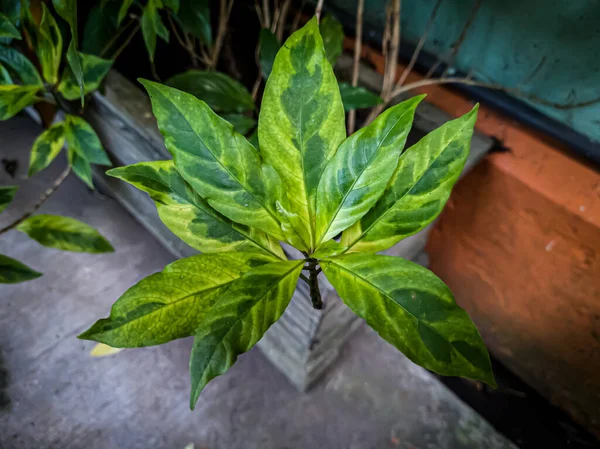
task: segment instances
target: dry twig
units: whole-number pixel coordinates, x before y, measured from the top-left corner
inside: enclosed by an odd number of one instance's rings
[[[357,86],[358,82],[362,47],[362,33],[364,9],[364,0],[358,0],[357,8],[356,29],[352,78],[352,86]],[[356,122],[356,110],[349,111],[348,118],[348,136],[354,133]]]
[[[207,65],[207,70],[213,70],[216,68],[227,30],[230,15],[234,0],[220,0],[219,21],[217,35],[211,56],[210,61]]]
[[[320,21],[320,19],[323,7],[324,1],[325,0],[318,0],[318,2],[316,6],[315,13],[316,16],[318,21]]]

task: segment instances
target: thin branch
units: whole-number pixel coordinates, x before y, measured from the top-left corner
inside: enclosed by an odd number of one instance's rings
[[[466,78],[439,78],[437,79],[425,79],[397,87],[392,93],[390,100],[385,103],[388,104],[395,97],[411,90],[432,85],[453,84],[459,84],[502,91],[512,95],[522,97],[533,102],[563,110],[581,108],[593,105],[600,102],[600,97],[576,103],[572,103],[568,104],[552,102],[524,92],[519,89],[507,87],[497,84],[483,82]]]
[[[316,16],[318,21],[320,21],[320,19],[323,7],[324,1],[325,0],[318,0],[315,11],[315,16]]]
[[[108,51],[118,40],[127,29],[137,20],[134,16],[125,26],[119,29],[115,35],[111,37],[111,38],[103,47],[100,52],[100,57],[104,57]],[[139,24],[139,19],[138,22]]]
[[[228,25],[230,14],[234,1],[235,0],[220,0],[219,24],[216,38],[209,64],[207,64],[207,70],[214,70],[217,66],[220,54],[222,48]]]
[[[261,28],[266,28],[266,25],[264,21],[264,16],[261,8],[258,2],[258,0],[255,0],[255,7],[256,11],[259,21]]]
[[[310,281],[309,280],[305,275],[301,273],[299,277],[309,285],[310,285]],[[305,268],[308,270],[310,270],[310,268]]]
[[[275,5],[275,9],[272,20],[270,26],[270,32],[275,33],[278,24],[280,13],[281,15],[281,8],[279,4],[279,1],[276,0]]]
[[[362,45],[362,33],[364,9],[364,0],[358,0],[357,8],[356,29],[353,66],[351,85],[356,87],[358,83],[360,64]],[[356,110],[354,109],[348,112],[348,128],[347,132],[349,136],[354,133],[356,122]]]
[[[291,3],[291,0],[285,0],[281,8],[281,13],[279,17],[279,21],[276,28],[276,35],[279,42],[283,41],[283,38],[287,17]]]
[[[367,117],[363,125],[365,126],[372,122],[383,110],[386,102],[391,100],[390,96],[395,80],[398,61],[398,53],[400,45],[401,33],[401,24],[400,20],[401,10],[401,0],[392,0],[386,11],[386,21],[382,45],[385,62],[384,72],[380,97],[384,100],[384,104],[374,107]]]
[[[142,25],[138,22],[132,31],[118,49],[116,50],[111,59],[114,61],[130,43],[133,38],[135,35],[139,30],[141,26]]]
[[[262,8],[265,25],[265,28],[270,28],[271,24],[269,0],[262,0],[263,6]]]
[[[302,13],[306,5],[307,1],[308,0],[302,0],[301,4],[297,11],[293,21],[292,23],[291,32],[293,32],[297,30],[302,16]]]
[[[19,218],[11,223],[0,230],[0,235],[16,227],[40,209],[45,202],[56,192],[62,183],[67,177],[71,171],[71,167],[69,165],[59,176],[49,188],[47,189],[33,206]]]
[[[423,33],[413,53],[410,61],[401,75],[397,83],[397,87],[403,85],[409,75],[414,67],[422,49],[428,37],[431,28],[434,22],[438,12],[443,0],[437,0],[432,11]]]
[[[196,53],[194,49],[194,43],[188,36],[184,31],[184,38],[182,38],[178,31],[176,26],[173,21],[170,13],[166,15],[170,26],[176,39],[181,47],[185,49],[188,53],[194,67],[198,65],[197,61],[201,59]]]

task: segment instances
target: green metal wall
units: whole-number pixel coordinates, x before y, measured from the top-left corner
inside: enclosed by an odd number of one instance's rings
[[[457,57],[456,66],[462,71],[467,72],[472,69],[478,79],[500,83],[506,86],[517,87],[526,92],[557,103],[573,103],[600,97],[600,0],[481,0],[482,4]],[[459,35],[473,7],[474,0],[443,0],[425,47],[427,51],[439,55],[446,55]],[[564,123],[596,142],[600,142],[600,103],[580,109],[561,109],[529,103],[547,115]],[[402,0],[402,37],[411,42],[417,42],[423,32],[436,0]],[[368,29],[383,30],[386,0],[366,0],[365,19]],[[354,15],[357,0],[329,0],[334,6]]]

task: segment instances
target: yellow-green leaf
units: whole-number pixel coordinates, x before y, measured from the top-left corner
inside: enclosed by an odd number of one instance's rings
[[[326,57],[316,18],[313,18],[302,28],[290,36],[277,55],[265,89],[258,125],[260,150],[266,161],[276,169],[282,179],[289,201],[290,222],[303,241],[305,248],[314,248],[316,243],[315,222],[317,187],[327,163],[334,155],[338,147],[345,137],[345,117],[337,82],[331,66]]]
[[[254,102],[250,93],[242,84],[227,75],[223,73],[211,71],[189,70],[180,74],[174,76],[166,81],[166,85],[188,93],[203,101],[213,110],[220,113],[242,113],[254,109]]]
[[[204,253],[229,251],[261,253],[285,260],[285,256],[279,242],[261,231],[235,223],[217,212],[190,187],[176,170],[173,161],[156,161],[135,164],[110,170],[107,174],[123,180],[149,194],[154,201],[160,218],[171,231],[190,246]]]
[[[11,69],[17,76],[23,84],[33,86],[42,86],[43,82],[35,67],[30,60],[14,48],[0,45],[0,63],[2,63]]]
[[[327,278],[336,289],[345,303],[382,337],[401,351],[412,361],[439,374],[466,377],[483,381],[496,387],[487,350],[476,328],[465,311],[457,305],[449,288],[438,278],[424,267],[397,257],[368,254],[351,254],[323,260],[321,266]]]
[[[11,118],[26,107],[36,103],[37,99],[37,94],[40,90],[40,86],[20,85],[0,85],[0,120],[6,120]]]
[[[434,220],[442,210],[466,162],[477,114],[477,105],[469,113],[445,124],[430,133],[406,151],[402,156],[385,192],[376,204],[360,221],[344,232],[342,242],[351,251],[378,252],[388,249],[403,239],[418,232]]]
[[[101,342],[114,347],[138,347],[155,345],[192,335],[213,306],[238,279],[246,272],[269,261],[258,255],[231,252],[219,254],[202,254],[182,259],[166,266],[162,272],[154,274],[144,279],[125,292],[115,303],[108,318],[99,320],[88,330],[81,334],[79,338]]]
[[[82,68],[84,89],[82,93],[87,94],[96,91],[112,66],[113,61],[92,55],[79,52],[78,53]],[[80,88],[78,80],[70,66],[65,68],[58,89],[61,94],[68,100],[74,100],[80,97]]]
[[[387,110],[368,126],[359,130],[344,141],[326,167],[318,187],[316,225],[317,245],[334,237],[357,221],[368,212],[382,195],[394,171],[412,125],[415,109],[424,96],[419,96],[403,102]]]
[[[190,370],[192,387],[191,391],[190,406],[193,409],[201,392],[210,380],[226,372],[235,362],[238,356],[250,350],[260,339],[270,326],[280,318],[290,301],[303,265],[303,261],[276,262],[254,268],[232,284],[231,288],[216,302],[200,323],[196,333],[190,361]]]
[[[17,186],[0,186],[0,213],[4,211],[8,205],[12,202],[17,191],[19,187]]]
[[[60,152],[64,145],[65,139],[65,124],[61,122],[52,126],[43,132],[35,141],[31,151],[29,168],[28,172],[28,176],[32,176],[38,172],[46,168]]]
[[[134,0],[122,0],[122,2],[118,12],[117,25],[120,25],[126,16],[131,6],[134,2]]]
[[[95,253],[113,252],[114,250],[108,241],[96,230],[88,225],[73,218],[46,214],[40,214],[29,217],[18,225],[16,229],[25,233],[31,238],[45,246],[65,251]]]
[[[233,126],[216,114],[203,102],[191,95],[154,82],[142,80],[151,97],[153,110],[158,122],[159,129],[165,138],[165,145],[172,155],[177,169],[181,175],[201,197],[205,199],[213,208],[235,222],[260,229],[281,240],[286,240],[286,236],[283,232],[276,207],[277,200],[281,196],[279,179],[273,168],[263,163],[257,150],[241,135],[233,130]]]
[[[48,83],[53,85],[58,82],[58,73],[62,55],[63,41],[62,35],[55,19],[48,8],[45,3],[42,3],[43,12],[41,22],[37,31],[37,43],[36,52],[42,68],[43,77]]]
[[[33,270],[29,267],[16,260],[1,254],[0,255],[0,284],[10,284],[23,282],[37,278],[43,274]]]
[[[18,30],[8,17],[0,12],[0,37],[6,38],[10,38],[21,39],[21,36]]]
[[[101,343],[97,343],[90,352],[90,356],[95,357],[104,357],[114,355],[122,351],[122,348],[114,348],[108,345]]]
[[[319,26],[320,33],[322,37],[325,51],[326,52],[327,58],[331,65],[334,66],[343,50],[343,43],[344,37],[343,28],[340,22],[330,15],[326,15],[322,20]]]

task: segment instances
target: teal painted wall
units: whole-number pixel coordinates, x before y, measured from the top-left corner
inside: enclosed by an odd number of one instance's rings
[[[558,103],[573,103],[600,97],[600,0],[482,0],[482,4],[456,59],[456,65],[463,73],[473,69],[476,78],[518,88],[533,95]],[[437,55],[446,55],[459,35],[472,9],[474,0],[444,0],[440,8],[426,44],[426,50]],[[585,108],[564,110],[528,102],[531,106],[564,123],[596,142],[600,142],[600,103]],[[402,38],[414,43],[419,41],[436,0],[402,0]],[[367,28],[383,30],[384,10],[387,0],[366,0],[365,17]],[[335,6],[354,14],[357,0],[328,0]]]

